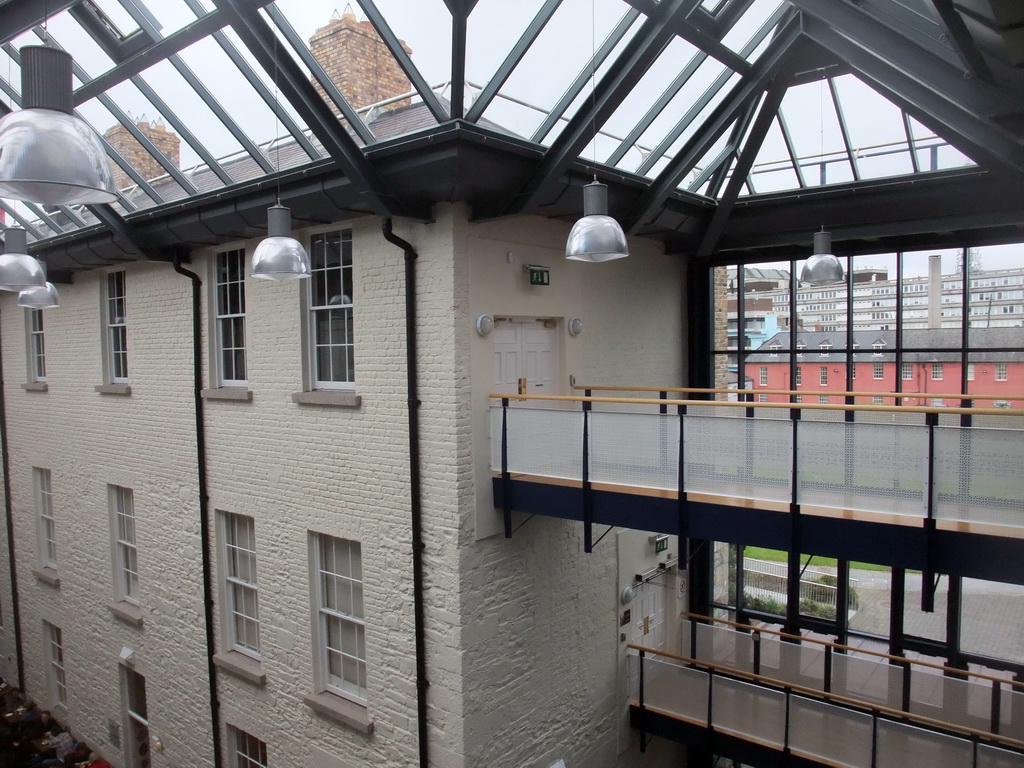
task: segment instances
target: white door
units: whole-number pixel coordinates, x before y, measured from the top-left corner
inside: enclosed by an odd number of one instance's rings
[[[497,392],[511,394],[522,393],[519,386],[525,385],[525,394],[556,394],[555,386],[557,351],[557,331],[554,322],[534,319],[522,320],[497,319],[492,335],[494,347],[495,385]]]
[[[633,643],[654,650],[665,650],[667,642],[666,607],[666,588],[663,584],[648,582],[638,586],[636,595],[631,605],[631,613],[633,628]]]

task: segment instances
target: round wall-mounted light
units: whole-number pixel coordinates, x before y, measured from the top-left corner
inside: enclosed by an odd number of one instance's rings
[[[571,317],[567,322],[567,327],[568,333],[572,336],[578,336],[583,330],[584,325],[582,319],[578,317]]]
[[[476,318],[475,327],[478,334],[483,337],[488,335],[493,331],[494,325],[494,321],[492,317],[486,314],[482,314]]]
[[[623,587],[620,593],[620,600],[623,605],[628,605],[635,597],[637,592],[636,587],[631,585],[629,586]]]

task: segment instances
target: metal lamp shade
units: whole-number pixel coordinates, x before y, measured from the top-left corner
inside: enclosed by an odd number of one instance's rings
[[[0,256],[0,290],[20,292],[29,288],[42,287],[46,285],[45,273],[40,263],[34,258],[26,253],[27,247],[27,236],[25,230],[15,227],[5,229],[5,253]]]
[[[825,231],[821,231],[814,234],[814,254],[804,263],[800,276],[800,282],[810,285],[821,285],[837,283],[844,281],[844,273],[842,265],[838,258],[831,253],[831,234]]]
[[[48,281],[45,286],[28,288],[21,291],[18,296],[18,306],[33,309],[42,309],[55,308],[60,306],[60,298],[56,287]]]
[[[311,277],[311,269],[309,257],[302,245],[295,239],[290,236],[290,209],[278,204],[268,209],[268,237],[261,241],[254,251],[251,272],[252,278],[279,281]]]
[[[117,199],[108,159],[99,136],[89,125],[71,113],[71,58],[68,53],[45,46],[26,46],[21,49],[23,109],[0,118],[0,196],[47,205],[109,203]]]
[[[575,223],[567,240],[565,255],[566,259],[595,263],[608,261],[628,256],[628,247],[625,235],[621,227],[615,219],[607,215],[607,186],[595,180],[584,187],[584,216]]]

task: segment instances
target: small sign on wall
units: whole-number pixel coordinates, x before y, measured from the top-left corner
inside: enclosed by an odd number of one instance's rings
[[[550,285],[550,268],[542,265],[524,265],[524,271],[528,272],[530,285],[535,286],[546,286]]]

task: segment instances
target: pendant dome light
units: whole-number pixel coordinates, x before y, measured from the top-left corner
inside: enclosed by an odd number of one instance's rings
[[[831,234],[823,229],[814,234],[814,253],[803,265],[800,276],[800,282],[814,286],[841,282],[845,279],[842,265],[838,258],[831,253]]]
[[[607,186],[596,180],[584,186],[584,216],[575,223],[567,240],[565,255],[566,259],[595,263],[628,257],[628,248],[624,232],[616,220],[607,215]]]
[[[280,281],[310,277],[311,273],[310,260],[304,248],[290,233],[290,209],[278,203],[268,209],[268,236],[260,242],[253,254],[251,273],[252,278]]]
[[[276,141],[275,170],[277,174],[277,201],[267,210],[268,236],[260,242],[253,254],[250,277],[280,282],[311,277],[311,266],[309,256],[304,248],[291,234],[290,208],[280,205],[280,150],[281,142],[278,137]],[[278,83],[279,68],[276,35],[274,35],[274,92],[275,138],[280,135]]]
[[[27,253],[27,232],[19,227],[10,227],[5,230],[5,253],[0,256],[0,290],[20,292],[26,289],[46,286],[46,281],[44,272],[40,263]]]
[[[0,196],[47,205],[110,203],[117,199],[108,159],[100,138],[90,126],[72,113],[72,56],[66,52],[46,45],[40,46],[25,46],[20,49],[22,81],[22,109],[0,117]]]
[[[31,309],[43,309],[56,308],[60,306],[60,298],[57,290],[53,283],[47,281],[44,286],[35,286],[22,290],[18,296],[18,306]],[[42,270],[45,280],[46,272],[46,263],[37,260]]]

